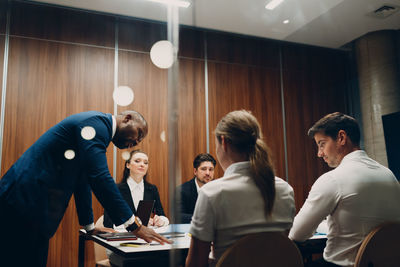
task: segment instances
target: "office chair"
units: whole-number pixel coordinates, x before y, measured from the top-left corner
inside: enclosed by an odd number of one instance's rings
[[[357,253],[354,267],[396,267],[400,266],[400,223],[384,223],[371,231],[366,237],[363,241]]]
[[[106,249],[98,244],[94,242],[94,255],[96,264],[95,267],[109,267],[111,266],[108,258],[106,254]],[[96,221],[95,226],[96,227],[103,227],[104,214]]]
[[[216,267],[245,267],[249,266],[256,267],[273,266],[286,267],[303,267],[303,259],[296,245],[282,232],[260,232],[262,233],[249,234],[235,242],[232,246],[225,251],[217,263]]]

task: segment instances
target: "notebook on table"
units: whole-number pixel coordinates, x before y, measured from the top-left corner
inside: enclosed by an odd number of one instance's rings
[[[110,233],[106,232],[108,233],[103,233],[95,234],[99,237],[108,241],[116,241],[131,240],[135,240],[138,238],[131,232],[126,232]]]

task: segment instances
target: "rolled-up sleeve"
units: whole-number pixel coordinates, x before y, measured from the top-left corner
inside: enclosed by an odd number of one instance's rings
[[[334,211],[339,201],[340,197],[338,186],[334,178],[329,175],[323,175],[315,182],[310,191],[307,199],[297,215],[296,216],[289,234],[289,238],[296,241],[304,241],[311,237],[322,220]]]

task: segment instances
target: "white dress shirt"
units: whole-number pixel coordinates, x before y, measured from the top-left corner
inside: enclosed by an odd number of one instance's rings
[[[201,188],[198,184],[197,178],[195,178],[195,183],[197,191],[197,194]]]
[[[136,211],[137,210],[140,200],[143,200],[144,194],[144,183],[142,179],[138,184],[132,177],[130,177],[127,179],[127,183],[130,189],[131,194]]]
[[[289,237],[297,241],[303,241],[312,236],[319,223],[327,216],[328,231],[327,236],[327,242],[324,252],[324,260],[343,266],[352,266],[359,247],[364,238],[373,228],[386,221],[400,221],[400,185],[391,171],[370,158],[361,149],[345,155],[337,168],[326,173],[319,177],[312,187],[307,200],[295,218]]]
[[[214,245],[214,254],[215,262],[210,263],[212,267],[225,250],[237,240],[246,235],[252,233],[271,231],[282,231],[290,229],[295,213],[294,197],[293,190],[290,185],[281,179],[276,177],[275,182],[276,194],[274,207],[271,216],[266,217],[264,210],[264,201],[260,191],[250,176],[250,162],[246,161],[232,164],[226,170],[223,177],[212,181],[202,186],[196,204],[194,213],[191,224],[190,233],[195,237],[203,241],[213,241]]]

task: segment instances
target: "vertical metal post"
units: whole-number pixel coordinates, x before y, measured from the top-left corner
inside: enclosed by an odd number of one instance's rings
[[[283,134],[284,147],[285,165],[285,173],[287,183],[289,181],[288,172],[288,166],[287,147],[287,140],[286,129],[285,110],[284,92],[283,77],[283,72],[282,53],[282,49],[280,46],[279,50],[280,70],[280,76],[281,92],[281,96],[282,114]]]
[[[118,48],[119,50],[118,41],[118,35],[119,27],[118,22],[119,24],[118,18],[115,18],[115,47],[114,52],[115,50],[114,57],[114,91],[118,86],[118,63],[119,65],[118,56]],[[113,178],[116,183],[117,175],[117,148],[114,144],[113,149]],[[114,103],[114,109],[113,113],[115,117],[118,113],[117,105],[115,101],[113,101]]]
[[[178,215],[179,216],[175,202],[175,193],[176,185],[181,183],[181,171],[179,162],[178,145],[178,127],[179,109],[178,105],[179,93],[179,63],[177,58],[179,47],[179,10],[178,6],[169,4],[168,7],[168,24],[167,22],[168,40],[173,44],[173,55],[174,63],[171,68],[168,69],[168,91],[167,95],[168,101],[168,175],[169,187],[170,219],[175,223]],[[171,250],[170,255],[170,266],[177,266],[179,257],[175,250]]]
[[[11,1],[8,1],[7,9],[6,22],[6,28],[5,43],[4,50],[3,71],[2,83],[1,104],[1,108],[0,129],[0,170],[1,172],[2,160],[2,148],[3,144],[4,126],[5,108],[7,85],[8,60],[9,46],[9,37],[10,25]]]

